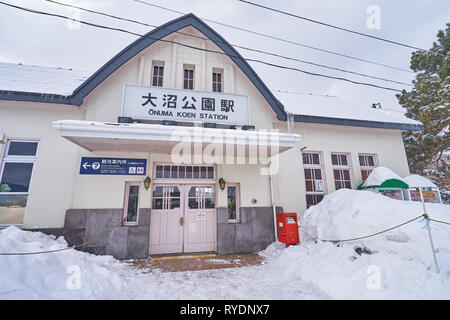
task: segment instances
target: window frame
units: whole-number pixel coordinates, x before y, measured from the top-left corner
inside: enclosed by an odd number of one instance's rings
[[[153,168],[152,176],[154,181],[158,183],[180,183],[187,182],[196,184],[198,183],[202,184],[203,183],[210,183],[214,182],[215,184],[216,179],[217,169],[215,165],[201,165],[179,164],[159,162],[158,163],[154,163]],[[199,172],[199,178],[194,178],[192,174],[192,178],[186,178],[186,174],[183,179],[179,177],[179,168],[178,171],[178,177],[172,179],[172,167],[181,167],[192,167],[192,173],[194,172],[194,167],[197,167]],[[163,167],[170,166],[169,177],[164,177],[164,170],[161,177],[157,177],[156,173],[157,171],[157,167],[161,167],[159,166]],[[201,178],[201,173],[202,167],[206,167],[206,178],[204,179]],[[208,178],[208,168],[213,168],[213,174],[212,178]]]
[[[322,196],[324,197],[327,193],[327,186],[324,163],[323,154],[321,151],[307,150],[305,150],[301,152],[301,158],[303,170],[305,187],[305,196],[306,206],[308,209],[307,197],[308,195],[315,196]],[[321,181],[322,181],[323,191],[319,192],[315,191],[307,191],[306,184],[305,168],[306,169],[320,169],[322,178]],[[303,155],[307,153],[314,154],[318,154],[319,162],[319,164],[305,164],[303,160]],[[315,179],[312,179],[312,181],[315,181]],[[320,202],[320,201],[316,203],[316,204]]]
[[[186,90],[195,90],[195,65],[184,64],[183,67],[183,89]],[[188,78],[185,78],[185,72],[187,71],[192,71],[192,79],[189,78],[189,72],[188,73]],[[192,88],[189,88],[189,81],[191,81],[192,81]],[[185,85],[185,81],[188,81],[187,84],[188,84],[186,89]]]
[[[226,185],[227,195],[226,193],[227,205],[227,219],[228,223],[239,223],[240,219],[240,187],[239,183],[228,183],[227,181]],[[231,187],[235,187],[236,203],[236,217],[235,219],[231,219],[229,218],[228,207],[228,188]]]
[[[337,181],[334,175],[334,170],[340,170],[338,171],[347,170],[349,171],[349,175],[350,189],[354,188],[353,178],[352,177],[353,175],[352,168],[351,153],[341,152],[331,152],[330,155],[333,173],[333,177],[335,184],[335,190],[338,190],[344,188],[345,188],[345,186],[338,189],[336,187],[336,185]],[[342,155],[347,157],[347,165],[337,164],[338,165],[333,164],[333,160],[332,159],[333,155],[342,156]],[[338,181],[342,182],[343,181],[348,181],[346,180],[338,180]],[[340,160],[337,161],[340,162]]]
[[[211,86],[212,92],[224,93],[223,81],[224,73],[223,69],[217,68],[213,68],[212,73],[212,88]],[[217,76],[216,77],[216,81],[214,81],[214,77],[215,73],[217,75],[220,75],[220,81],[217,81]],[[220,85],[220,90],[217,90],[217,86]],[[214,90],[214,85],[216,85],[216,90]]]
[[[31,192],[32,185],[34,173],[35,169],[39,150],[40,140],[38,139],[32,139],[10,138],[6,138],[0,150],[0,183],[3,177],[5,165],[7,163],[32,163],[33,165],[31,170],[28,191],[26,192],[0,192],[0,195],[27,195],[27,203],[25,206],[24,219],[27,213],[28,205],[28,198]],[[34,156],[24,155],[8,155],[9,150],[11,142],[24,142],[37,143],[36,152]],[[22,223],[16,224],[0,224],[0,227],[13,225],[18,226],[23,226],[23,220]]]
[[[361,177],[361,179],[364,183],[365,179],[364,180],[363,175],[362,171],[365,170],[370,170],[370,171],[367,176],[371,174],[369,173],[372,172],[377,166],[378,168],[378,158],[377,154],[373,153],[374,154],[368,153],[358,153],[358,161],[360,169]],[[374,161],[374,166],[371,166],[361,165],[361,162],[359,158],[361,156],[365,157],[372,156]]]
[[[164,62],[162,61],[153,61],[152,64],[152,71],[151,82],[152,86],[157,87],[163,87],[164,85],[164,73],[165,69]],[[155,67],[160,68],[162,68],[162,74],[161,76],[159,71],[158,69],[158,73],[156,76],[156,85],[154,84],[155,78]],[[160,77],[161,79],[161,86],[158,85],[159,81]]]
[[[138,225],[139,223],[139,219],[140,215],[139,213],[140,209],[141,191],[141,182],[139,181],[125,181],[125,188],[124,199],[123,214],[122,225],[125,226],[129,226]],[[137,214],[136,221],[127,221],[127,214],[129,202],[129,188],[132,186],[138,186],[138,193],[137,210]]]

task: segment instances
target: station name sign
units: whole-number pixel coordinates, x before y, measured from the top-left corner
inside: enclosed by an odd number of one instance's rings
[[[90,157],[82,157],[80,167],[80,174],[101,175],[146,175],[146,169],[147,159],[118,158],[112,158]]]
[[[167,120],[183,122],[205,122],[234,125],[249,125],[249,117],[248,96],[211,92],[203,92],[190,90],[172,89],[156,87],[129,85],[125,85],[123,97],[122,116],[143,120]]]

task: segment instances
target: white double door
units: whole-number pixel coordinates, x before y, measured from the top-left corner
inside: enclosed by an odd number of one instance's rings
[[[150,226],[150,240],[149,251],[150,255],[155,254],[163,254],[189,252],[195,252],[216,251],[217,238],[216,233],[215,185],[189,184],[154,184],[152,190],[152,204]]]

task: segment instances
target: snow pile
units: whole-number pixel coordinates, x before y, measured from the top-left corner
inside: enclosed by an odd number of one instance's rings
[[[433,182],[426,178],[422,176],[415,174],[411,174],[413,175],[408,176],[402,179],[411,187],[426,187],[437,188],[437,184],[436,186]]]
[[[441,272],[435,273],[428,235],[419,219],[409,224],[368,239],[342,243],[320,242],[316,244],[301,233],[301,245],[285,248],[284,244],[274,243],[261,253],[266,258],[263,264],[247,267],[179,272],[162,272],[156,268],[148,270],[133,268],[128,263],[118,261],[109,256],[97,256],[71,249],[54,253],[20,256],[0,256],[0,299],[329,299],[450,299],[450,226],[430,222],[437,257]],[[341,189],[327,196],[318,204],[310,208],[301,219],[301,224],[309,234],[322,239],[345,239],[371,234],[405,222],[422,214],[422,203],[396,200],[372,192]],[[56,239],[43,233],[23,231],[14,226],[0,231],[0,252],[31,252],[67,248],[67,243],[61,238]],[[426,203],[426,208],[430,217],[439,220],[450,221],[450,205]],[[76,275],[78,271],[80,277],[77,283]]]
[[[277,250],[274,244],[262,253],[268,259],[267,263],[278,265],[280,272],[301,276],[303,280],[313,283],[332,298],[337,299],[450,299],[450,226],[431,222],[430,225],[441,273],[435,273],[432,253],[426,228],[422,228],[426,222],[418,220],[394,230],[367,239],[337,244],[329,242],[320,242],[316,244],[301,233],[302,245]],[[301,222],[304,228],[310,235],[322,239],[347,239],[372,234],[405,222],[422,214],[422,204],[416,202],[395,200],[372,192],[341,189],[327,196],[318,204],[310,208],[305,214]],[[426,205],[429,216],[437,220],[450,221],[450,206],[439,204],[427,204]]]
[[[65,251],[43,254],[16,256],[0,256],[0,299],[106,299],[114,297],[120,292],[122,285],[121,279],[114,270],[118,268],[120,263],[110,256],[97,256],[70,249]],[[33,252],[59,249],[67,247],[67,242],[61,238],[56,239],[40,232],[27,232],[12,226],[0,231],[0,252],[10,253],[15,252]]]
[[[379,186],[385,181],[391,179],[396,179],[402,181],[403,181],[401,177],[388,168],[384,167],[376,167],[370,174],[363,184],[363,187]]]
[[[178,272],[162,272],[158,269],[149,270],[134,268],[126,262],[117,261],[110,256],[97,256],[71,249],[70,250],[45,254],[21,256],[0,256],[0,299],[165,299],[328,299],[327,295],[320,291],[314,284],[305,282],[298,276],[285,276],[278,274],[278,265],[265,264],[247,267]],[[13,226],[0,231],[0,252],[32,252],[57,249],[68,247],[65,241],[38,232],[22,231]],[[76,281],[72,281],[74,266],[79,268],[81,277],[80,286],[76,288]],[[279,246],[274,253],[281,252]]]

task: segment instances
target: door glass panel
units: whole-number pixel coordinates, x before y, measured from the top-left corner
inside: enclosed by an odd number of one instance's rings
[[[188,193],[188,196],[191,197],[197,197],[197,196],[199,192],[199,188],[198,186],[195,186],[191,187]]]
[[[169,194],[170,192],[170,197],[178,197],[179,199],[180,195],[180,191],[178,187],[176,186],[172,186],[174,187],[169,187],[170,189]]]
[[[155,209],[163,209],[163,198],[153,198],[152,203],[152,208]]]
[[[173,209],[180,208],[180,198],[171,198],[169,204],[169,209]]]
[[[205,208],[215,208],[215,198],[205,198]]]
[[[199,208],[199,204],[197,200],[197,198],[190,198],[189,197],[188,202],[189,209],[197,209]]]
[[[198,196],[200,191],[200,187],[198,186],[191,186],[188,193],[188,205],[189,209],[198,209],[199,207]],[[198,170],[198,167],[197,168]]]
[[[169,189],[170,200],[169,203],[169,209],[173,209],[180,208],[180,191],[178,187],[176,186],[172,186],[174,187],[168,187]]]
[[[154,189],[153,193],[153,197],[163,197],[163,187],[161,186],[156,186]]]
[[[206,186],[205,188],[204,186],[204,196],[207,197],[214,197],[214,188],[210,186]]]

